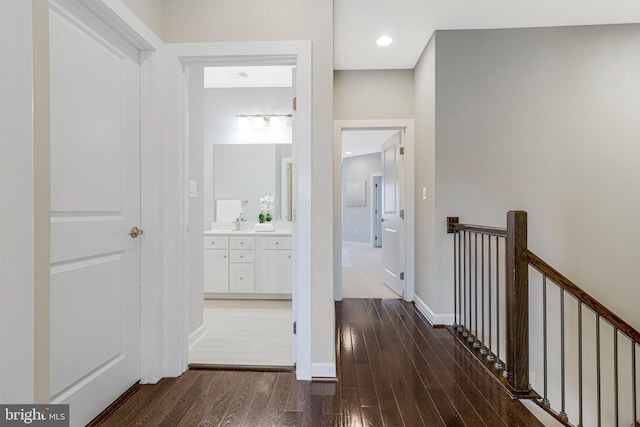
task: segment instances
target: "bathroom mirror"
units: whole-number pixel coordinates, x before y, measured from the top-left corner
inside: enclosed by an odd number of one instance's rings
[[[272,213],[274,220],[291,221],[292,149],[292,144],[219,144],[213,146],[213,158],[211,163],[213,190],[210,196],[212,203],[210,212],[205,212],[205,216],[209,217],[211,221],[215,221],[215,200],[240,200],[248,202],[243,206],[243,218],[248,221],[256,221],[260,212],[259,199],[267,193],[273,194],[275,198],[275,207]]]

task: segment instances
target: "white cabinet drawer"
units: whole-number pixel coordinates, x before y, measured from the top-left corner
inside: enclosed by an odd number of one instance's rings
[[[237,236],[233,236],[229,238],[230,240],[230,249],[254,249],[254,238],[250,237],[242,236],[244,237]]]
[[[235,263],[254,263],[254,250],[230,250],[230,262]]]
[[[254,285],[254,265],[246,263],[236,263],[234,264],[229,264],[229,292],[234,293],[251,293],[255,292]]]
[[[284,236],[268,237],[265,236],[261,237],[262,242],[261,245],[262,249],[269,250],[276,250],[280,249],[284,250],[288,250],[292,249],[291,238],[292,237]]]
[[[203,238],[204,242],[204,249],[229,249],[229,237],[225,236],[206,236]]]

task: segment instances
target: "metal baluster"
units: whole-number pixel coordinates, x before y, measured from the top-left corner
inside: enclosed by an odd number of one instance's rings
[[[615,413],[616,427],[620,426],[619,425],[619,402],[618,379],[618,329],[614,327],[614,391]]]
[[[466,307],[468,303],[467,290],[467,233],[465,230],[463,238],[463,279],[464,287],[463,285],[464,291],[464,303],[463,307],[464,315],[463,334],[462,332],[463,337],[469,337],[469,326],[468,324],[469,320],[467,316]]]
[[[464,313],[462,305],[463,301],[463,290],[464,292],[463,277],[461,276],[462,268],[462,259],[461,248],[463,243],[462,238],[463,234],[458,231],[458,268],[459,290],[459,301],[458,303],[459,307],[459,311],[460,321],[457,330],[458,332],[462,332],[464,329],[463,323],[464,317]]]
[[[491,235],[488,238],[488,300],[489,308],[488,306],[489,316],[488,320],[489,338],[489,346],[487,358],[487,361],[491,362],[495,360],[494,356],[492,354],[492,309],[491,286],[491,268],[492,264],[491,251]]]
[[[488,353],[486,345],[485,324],[485,261],[485,246],[484,239],[485,235],[483,233],[481,243],[482,248],[481,253],[481,257],[482,261],[481,266],[481,284],[482,304],[481,302],[482,310],[482,344],[480,354],[485,355]]]
[[[560,419],[565,422],[568,422],[568,417],[565,410],[566,408],[566,395],[565,372],[565,328],[564,313],[565,309],[564,304],[564,289],[561,289],[560,298],[560,310],[561,318],[560,322],[561,330],[561,410],[559,414]]]
[[[478,233],[475,233],[474,242],[474,268],[475,272],[474,281],[474,289],[475,295],[474,299],[475,311],[475,340],[472,346],[476,349],[480,347],[479,339],[479,335],[478,311]]]
[[[456,329],[458,325],[458,315],[457,311],[458,299],[457,288],[458,284],[456,271],[457,269],[457,247],[456,234],[454,234],[453,239],[453,257],[454,263],[453,267],[454,283],[454,319],[453,328]]]
[[[597,375],[597,423],[598,427],[601,427],[601,374],[600,351],[600,315],[596,313],[596,353]]]
[[[583,364],[582,349],[582,302],[579,301],[578,308],[578,325],[579,353],[578,357],[579,383],[579,422],[578,427],[583,427],[583,379],[582,364]]]
[[[473,234],[469,233],[467,251],[468,249],[468,263],[467,268],[468,278],[468,293],[469,297],[468,312],[468,321],[469,325],[468,327],[467,342],[473,342],[473,335],[472,330],[473,326],[472,299],[471,267],[471,255],[472,235]]]
[[[495,369],[500,370],[504,368],[504,364],[500,361],[500,310],[499,287],[500,289],[499,280],[499,271],[500,273],[499,264],[499,237],[496,240],[496,302],[497,320],[496,324],[497,326],[496,330],[497,342],[496,361],[494,365]]]
[[[634,423],[637,423],[637,391],[636,384],[637,380],[636,374],[637,376],[636,369],[636,343],[632,340],[632,384],[633,406],[633,419]]]
[[[550,407],[550,403],[548,399],[548,355],[547,332],[547,278],[546,273],[543,277],[543,288],[542,286],[543,294],[543,342],[544,384],[543,403],[546,407]]]

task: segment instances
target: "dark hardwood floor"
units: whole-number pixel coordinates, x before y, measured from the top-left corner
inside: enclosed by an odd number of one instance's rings
[[[412,304],[396,300],[376,300],[348,299],[336,304],[339,356],[337,383],[296,381],[294,372],[265,372],[190,370],[177,379],[164,379],[155,385],[143,385],[98,424],[105,426],[309,426],[543,426],[520,402],[509,398],[498,383],[485,372],[445,329],[435,329],[429,326]]]

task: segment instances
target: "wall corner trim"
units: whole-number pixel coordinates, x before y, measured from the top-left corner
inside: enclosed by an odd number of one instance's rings
[[[419,311],[425,316],[429,323],[433,326],[452,325],[454,320],[454,315],[451,313],[441,314],[437,314],[432,311],[420,297],[414,294],[414,304]]]

